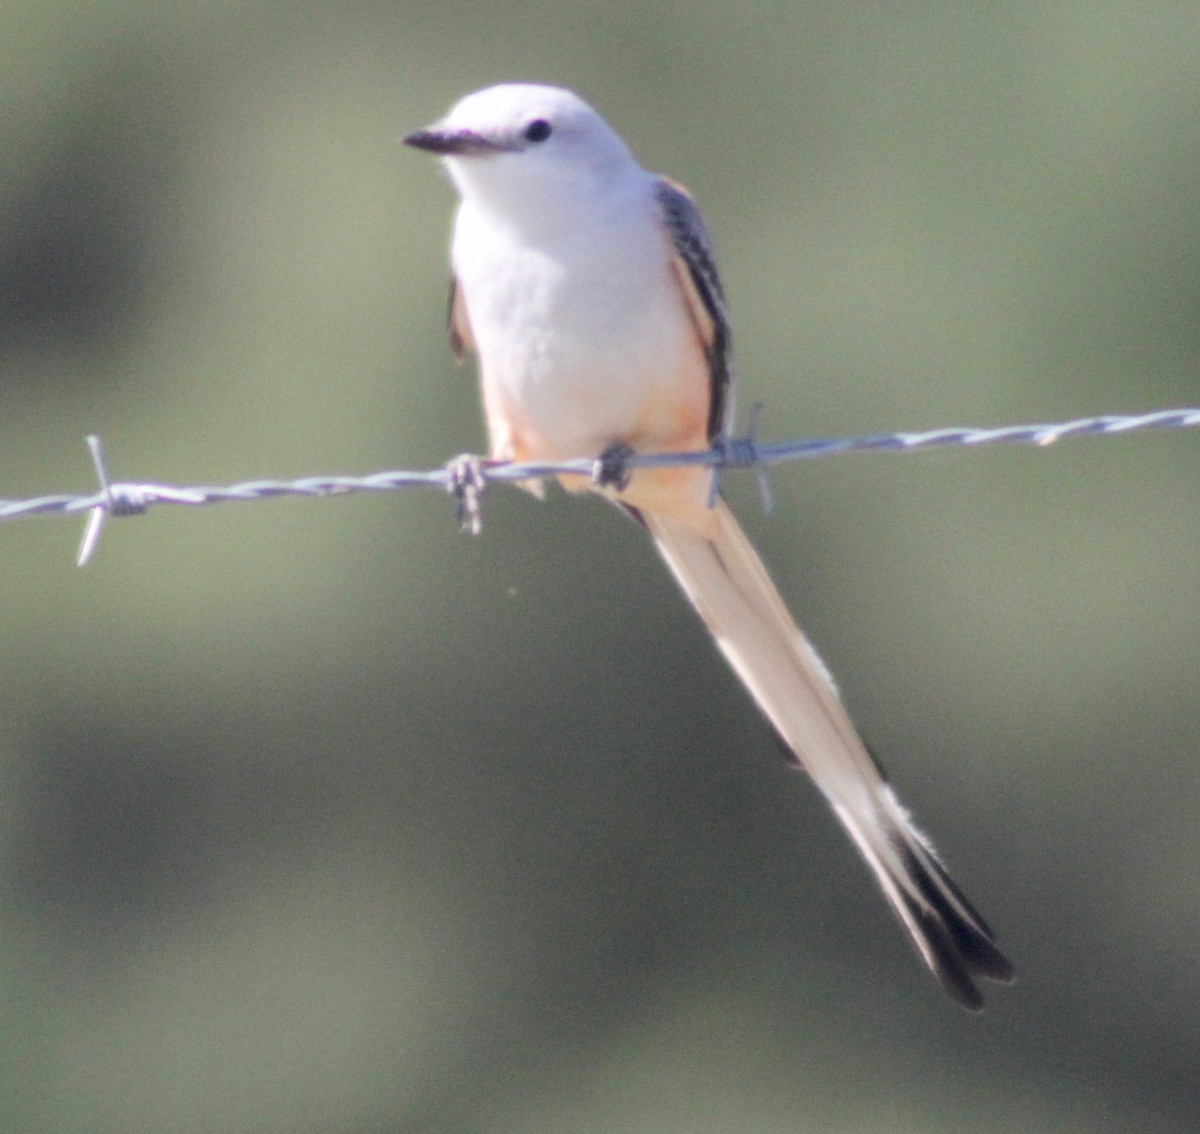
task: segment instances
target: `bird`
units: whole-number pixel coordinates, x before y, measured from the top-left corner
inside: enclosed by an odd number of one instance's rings
[[[402,138],[405,144],[439,157],[460,198],[452,232],[448,327],[451,350],[460,360],[470,351],[477,357],[491,458],[501,461],[597,460],[596,478],[559,478],[567,490],[598,490],[644,528],[729,663],[775,731],[792,765],[808,772],[867,864],[919,956],[955,1002],[973,1012],[984,1006],[978,981],[1011,982],[1015,971],[986,923],[950,877],[930,842],[913,822],[857,731],[822,660],[797,626],[751,543],[716,487],[712,467],[624,468],[628,454],[698,452],[728,440],[733,420],[733,375],[730,321],[708,229],[692,196],[681,184],[643,168],[619,134],[584,99],[564,88],[533,83],[501,83],[462,97],[443,118]],[[524,485],[540,494],[541,481]]]

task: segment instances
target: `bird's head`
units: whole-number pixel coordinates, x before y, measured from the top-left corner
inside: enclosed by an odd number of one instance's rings
[[[441,156],[461,196],[494,206],[529,211],[577,198],[590,185],[642,172],[624,142],[588,104],[567,89],[534,84],[500,84],[463,97],[441,120],[404,138],[406,144]]]

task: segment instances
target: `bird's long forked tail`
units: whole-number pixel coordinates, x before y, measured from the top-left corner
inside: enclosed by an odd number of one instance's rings
[[[975,981],[980,978],[1006,983],[1015,977],[1011,964],[998,949],[990,929],[946,873],[931,846],[904,811],[856,731],[821,660],[796,625],[753,548],[725,503],[718,499],[700,528],[675,518],[642,513],[659,551],[726,656],[799,765],[807,771],[830,803],[873,872],[916,949],[951,997],[971,1012],[980,1010],[984,1002]]]

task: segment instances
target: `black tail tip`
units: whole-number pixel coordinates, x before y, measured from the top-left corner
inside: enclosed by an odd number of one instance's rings
[[[948,995],[967,1011],[978,1014],[984,1007],[984,999],[976,981],[985,980],[1000,984],[1010,984],[1017,978],[1014,966],[998,947],[991,930],[932,854],[918,854],[910,847],[907,856],[910,877],[916,884],[921,898],[913,897],[908,904],[908,911],[920,931],[919,950]]]

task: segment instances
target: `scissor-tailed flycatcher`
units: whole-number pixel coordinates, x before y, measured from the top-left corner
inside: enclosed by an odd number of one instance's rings
[[[700,451],[727,435],[732,407],[729,325],[707,230],[696,206],[683,187],[641,169],[620,137],[584,102],[566,89],[509,83],[464,97],[441,121],[404,139],[412,146],[441,155],[462,199],[453,233],[449,339],[456,354],[477,351],[492,455],[501,460],[558,460],[627,452]],[[976,978],[1010,982],[1014,973],[987,926],[950,878],[895,796],[855,730],[824,665],[798,629],[753,548],[722,499],[711,503],[711,469],[636,470],[626,482],[598,486],[645,527],[719,646],[792,754],[820,788],[869,865],[920,955],[955,1000],[974,1011],[983,1005]]]

